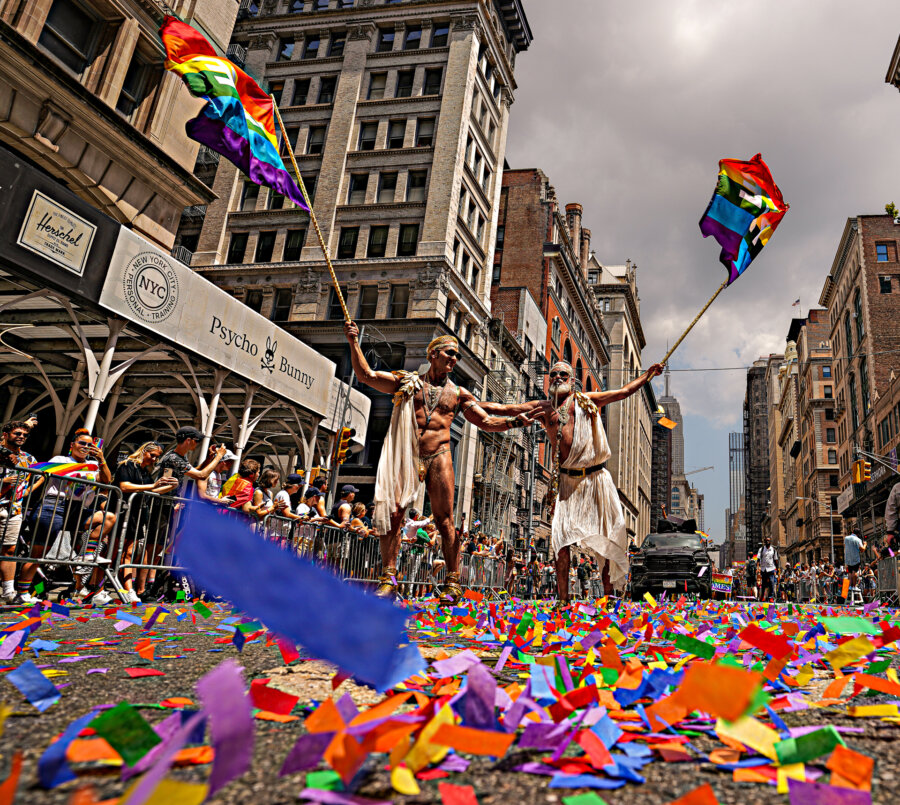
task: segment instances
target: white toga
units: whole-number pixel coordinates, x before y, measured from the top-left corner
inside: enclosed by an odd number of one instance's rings
[[[616,488],[608,471],[603,469],[579,478],[560,473],[559,486],[552,528],[552,546],[555,555],[562,547],[570,546],[599,560],[609,559],[609,577],[613,586],[620,589],[624,584],[628,571],[627,537],[623,512]],[[579,392],[574,407],[575,424],[571,450],[561,467],[574,469],[587,468],[608,460],[611,453],[597,406]]]
[[[376,473],[374,500],[375,505],[373,524],[379,534],[387,534],[390,529],[390,518],[393,513],[407,509],[419,495],[422,483],[419,478],[419,462],[418,437],[413,398],[416,390],[422,387],[417,373],[393,372],[402,383],[394,396],[394,405],[389,428],[384,441]]]

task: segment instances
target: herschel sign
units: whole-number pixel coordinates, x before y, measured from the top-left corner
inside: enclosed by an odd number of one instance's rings
[[[29,207],[18,235],[17,244],[80,276],[84,273],[96,229],[94,225],[38,190],[34,190]]]
[[[327,412],[335,364],[172,257],[123,227],[120,233],[100,297],[100,304],[248,380],[270,389],[322,416]]]

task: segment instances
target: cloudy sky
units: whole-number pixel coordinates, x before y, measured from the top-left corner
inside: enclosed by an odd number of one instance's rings
[[[645,366],[659,359],[725,277],[715,241],[701,238],[697,224],[714,189],[719,157],[747,159],[761,151],[791,208],[766,249],[737,283],[725,290],[671,360],[673,382],[685,416],[686,468],[717,467],[692,479],[706,496],[708,532],[719,542],[724,538],[724,509],[728,505],[727,433],[741,428],[741,409],[746,377],[743,371],[696,371],[749,365],[758,356],[781,351],[798,296],[804,313],[817,302],[847,216],[882,212],[886,201],[900,202],[900,93],[883,81],[900,31],[900,5],[894,0],[871,0],[851,5],[833,0],[758,0],[752,4],[701,0],[618,2],[611,0],[523,0],[535,41],[518,59],[507,158],[512,168],[541,168],[548,175],[562,204],[580,201],[599,261],[619,265],[628,258],[637,263],[642,320],[648,343],[643,355]]]

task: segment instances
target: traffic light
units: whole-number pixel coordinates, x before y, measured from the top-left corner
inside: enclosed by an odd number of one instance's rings
[[[355,436],[355,429],[344,427],[338,433],[336,449],[336,464],[341,464],[346,460],[349,454],[351,437]]]
[[[862,481],[866,482],[871,480],[871,470],[872,466],[870,461],[863,460],[859,463],[861,463],[861,469]]]

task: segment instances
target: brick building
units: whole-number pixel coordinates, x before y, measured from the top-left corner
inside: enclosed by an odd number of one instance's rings
[[[669,505],[672,480],[672,466],[671,462],[672,446],[672,430],[658,423],[664,414],[654,413],[652,431],[650,532],[655,532],[658,520],[664,517]]]
[[[746,453],[745,462],[746,526],[748,554],[755,554],[762,544],[762,522],[766,514],[769,483],[768,439],[768,416],[765,378],[767,361],[761,357],[748,369],[745,396],[743,406],[744,442]]]
[[[895,478],[887,468],[874,472],[878,462],[873,462],[872,481],[853,485],[850,471],[851,465],[858,458],[857,449],[884,456],[894,446],[895,435],[890,423],[890,401],[880,404],[882,396],[892,398],[900,343],[900,329],[896,326],[900,313],[900,263],[897,256],[900,243],[900,221],[889,215],[861,215],[847,220],[819,300],[827,308],[830,347],[833,355],[833,386],[837,432],[838,472],[840,485],[839,510],[849,521],[846,526],[867,537],[881,540],[884,502]]]
[[[767,443],[766,456],[768,463],[768,484],[765,513],[761,525],[762,537],[768,536],[783,558],[785,545],[783,524],[779,515],[784,505],[784,465],[779,439],[781,428],[781,411],[779,406],[781,386],[781,369],[784,363],[784,354],[770,354],[766,360],[765,378],[767,414]]]
[[[530,45],[531,33],[519,0],[441,0],[382,3],[342,0],[272,0],[245,4],[228,51],[278,99],[290,142],[281,147],[293,149],[352,317],[366,327],[362,347],[381,368],[417,370],[426,361],[426,345],[438,334],[455,333],[461,340],[461,357],[453,379],[481,397],[485,380],[490,280],[509,108],[513,100],[515,58]],[[179,241],[194,268],[334,361],[339,377],[350,377],[351,369],[338,306],[316,236],[306,217],[281,197],[246,182],[233,166],[222,161],[213,170],[212,186],[218,197],[201,218],[185,220]],[[373,393],[368,442],[362,452],[342,468],[342,477],[370,493],[391,410],[390,397]],[[459,417],[452,427],[451,443],[456,471],[456,516],[470,511],[476,444],[474,428]]]

